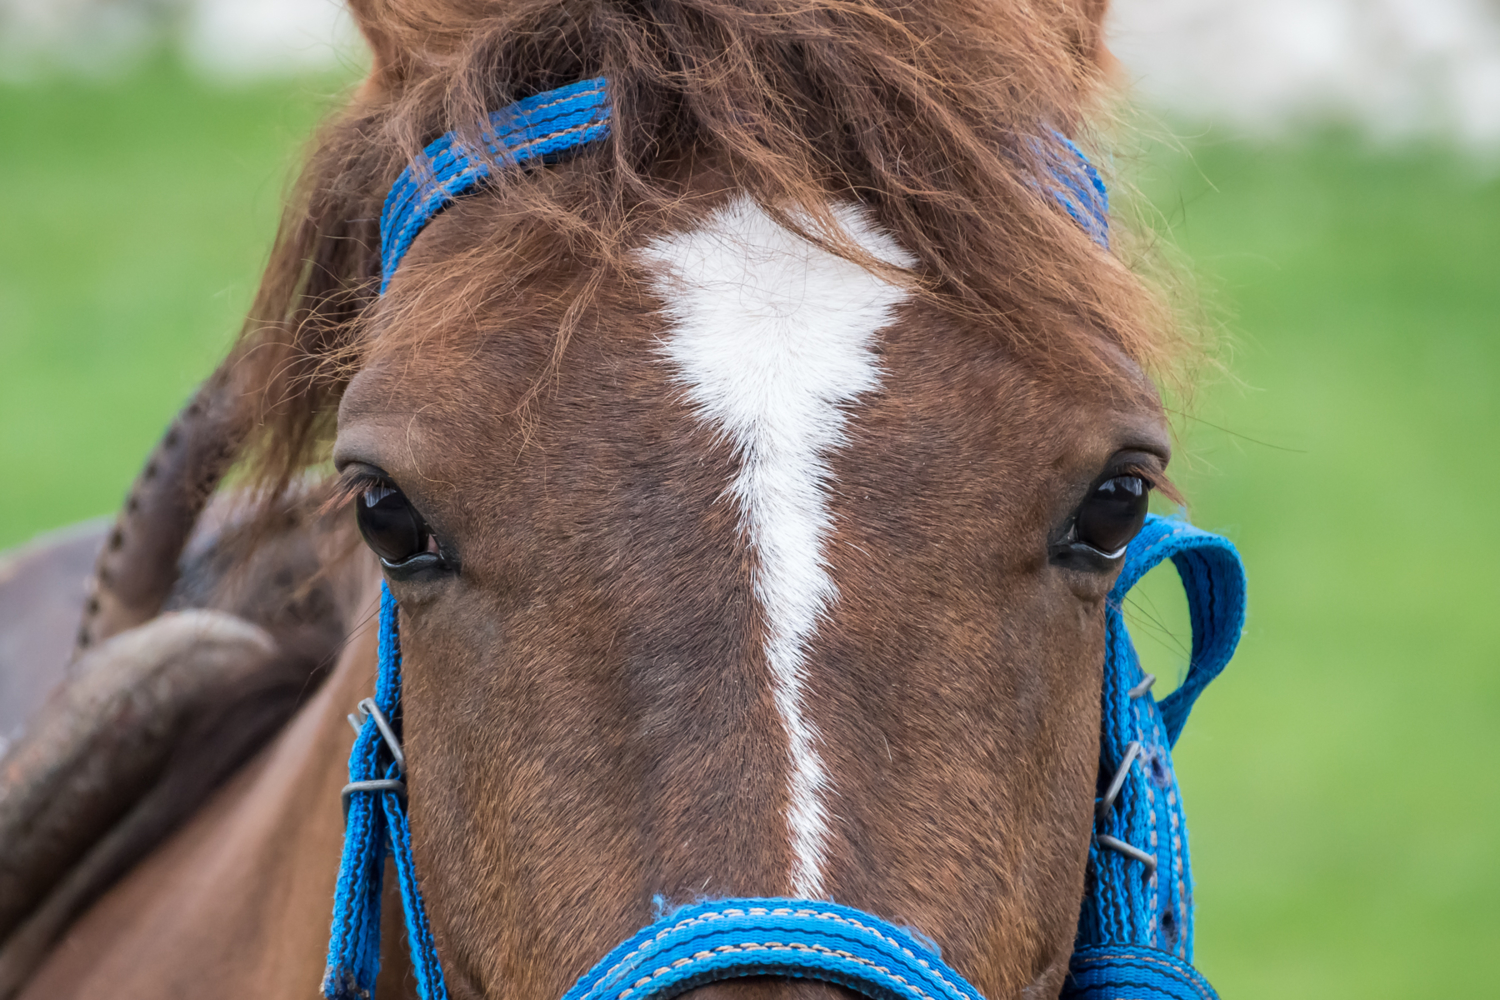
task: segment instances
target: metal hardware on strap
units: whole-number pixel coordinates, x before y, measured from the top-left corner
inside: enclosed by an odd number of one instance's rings
[[[406,795],[405,773],[406,765],[402,746],[389,721],[372,698],[361,699],[357,706],[357,714],[350,714],[347,718],[359,734],[366,719],[372,719],[391,756],[399,777],[351,781],[342,788],[341,795],[344,816],[347,822],[350,796],[359,792],[375,792],[388,791],[395,792],[404,799]]]
[[[402,746],[385,714],[381,711],[372,698],[365,698],[357,704],[362,717],[373,718],[378,731],[391,755],[400,775],[405,776],[406,764]]]
[[[1143,680],[1128,691],[1127,696],[1132,700],[1141,698],[1150,691],[1157,679],[1155,674],[1146,673]]]
[[[1153,855],[1139,849],[1132,845],[1112,836],[1098,833],[1095,838],[1099,845],[1138,861],[1146,866],[1148,875],[1154,875],[1158,864],[1157,858]]]
[[[374,779],[370,780],[348,782],[341,790],[341,797],[344,817],[347,822],[349,812],[351,795],[360,792],[379,792],[388,791],[397,793],[404,799],[406,795],[406,783],[400,779]]]
[[[1140,752],[1141,744],[1137,741],[1132,741],[1127,747],[1126,752],[1104,795],[1099,801],[1096,807],[1096,816],[1100,819],[1106,818],[1110,812],[1127,776],[1130,767]]]
[[[1141,752],[1141,743],[1134,741],[1127,746],[1125,754],[1104,795],[1096,804],[1096,819],[1102,820],[1108,817],[1129,773],[1130,767]],[[1132,858],[1146,865],[1149,874],[1154,874],[1157,866],[1157,857],[1115,837],[1101,834],[1096,836],[1096,840],[1100,845]]]

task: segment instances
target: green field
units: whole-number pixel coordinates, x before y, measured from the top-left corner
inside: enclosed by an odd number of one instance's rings
[[[1482,957],[1500,942],[1500,535],[1500,326],[1500,182],[1441,152],[1369,153],[1355,140],[1331,136],[1268,147],[1198,141],[1178,153],[1158,150],[1127,166],[1160,211],[1161,226],[1191,259],[1209,309],[1228,329],[1230,375],[1205,386],[1180,428],[1178,473],[1198,524],[1230,534],[1245,556],[1251,580],[1251,615],[1241,654],[1200,706],[1179,747],[1198,877],[1199,964],[1227,998],[1485,996],[1495,987]],[[214,91],[161,66],[106,89],[72,84],[0,91],[0,461],[12,485],[0,492],[0,548],[60,524],[112,511],[158,432],[227,344],[250,297],[298,146],[339,80]],[[1175,620],[1171,597],[1155,579],[1140,605]],[[1141,637],[1149,657],[1171,670],[1172,646]]]
[[[1230,534],[1246,558],[1251,586],[1250,620],[1241,656],[1202,702],[1180,745],[1179,759],[1194,837],[1202,969],[1231,997],[1400,997],[1489,994],[1494,984],[1474,960],[1500,943],[1500,657],[1500,539],[1489,532],[1500,484],[1500,222],[1500,184],[1437,154],[1368,155],[1354,142],[1327,139],[1273,150],[1226,144],[1156,161],[1141,180],[1229,318],[1235,384],[1208,388],[1183,430],[1184,481],[1197,523]]]

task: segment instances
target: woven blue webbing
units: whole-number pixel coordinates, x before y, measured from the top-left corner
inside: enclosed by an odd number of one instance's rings
[[[1096,819],[1070,988],[1113,981],[1109,956],[1131,954],[1118,973],[1132,982],[1140,978],[1139,965],[1157,969],[1184,967],[1190,972],[1193,953],[1192,879],[1186,823],[1170,752],[1199,694],[1227,665],[1242,631],[1245,612],[1245,576],[1238,556],[1230,542],[1179,520],[1152,516],[1128,549],[1125,563],[1107,605],[1107,653],[1102,696],[1101,793],[1129,758],[1117,798]],[[1180,687],[1160,702],[1137,688],[1145,677],[1124,621],[1122,607],[1126,594],[1151,568],[1170,557],[1185,587],[1193,633],[1188,673]],[[1187,975],[1178,969],[1142,997],[1197,997],[1210,988],[1194,972],[1190,978],[1198,992],[1161,992]],[[1111,839],[1155,857],[1155,867],[1110,846]]]
[[[359,792],[350,796],[341,864],[335,893],[334,916],[322,991],[329,1000],[366,1000],[372,996],[380,965],[382,889],[387,852],[393,857],[402,899],[408,940],[419,994],[424,1000],[446,1000],[447,993],[417,881],[411,848],[409,824],[403,797],[394,791]],[[387,719],[398,720],[401,682],[398,607],[388,588],[383,583],[380,614],[379,659],[375,704]],[[350,782],[399,777],[373,715],[366,718],[355,741],[349,764]]]
[[[676,911],[637,933],[596,964],[564,996],[563,1000],[666,1000],[705,983],[752,975],[790,976],[836,983],[878,1000],[985,1000],[976,989],[907,931],[863,911],[823,901],[755,898],[714,900]]]
[[[1092,239],[1105,249],[1109,249],[1108,191],[1097,170],[1077,145],[1060,133],[1053,132],[1058,147],[1040,149],[1047,168],[1047,173],[1053,183],[1049,186],[1052,196]]]
[[[516,165],[547,160],[608,136],[611,107],[604,77],[576,83],[527,98],[492,114],[480,133],[489,157],[466,149],[457,133],[450,132],[426,147],[421,158],[404,170],[387,196],[381,217],[382,294],[416,236],[441,209],[491,175],[491,162]]]
[[[1069,977],[1062,996],[1068,1000],[1217,1000],[1216,992],[1189,962],[1157,949],[1123,946],[1101,946],[1076,949],[1071,959]]]

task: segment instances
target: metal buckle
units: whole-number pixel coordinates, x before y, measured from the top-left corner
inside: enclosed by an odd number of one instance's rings
[[[350,796],[355,793],[362,792],[381,792],[388,791],[395,792],[404,799],[406,795],[406,786],[404,781],[400,779],[376,779],[371,780],[351,782],[345,785],[341,791],[341,797],[344,817],[347,823]]]
[[[1105,820],[1112,810],[1132,765],[1142,752],[1142,745],[1138,740],[1128,744],[1122,759],[1103,796],[1096,805],[1096,822]],[[1155,873],[1157,865],[1156,857],[1132,845],[1112,836],[1096,833],[1095,841],[1102,847],[1115,851],[1140,862],[1148,868],[1148,876]],[[1154,676],[1150,674],[1138,687],[1143,694],[1154,680]]]
[[[1127,778],[1129,769],[1139,754],[1142,748],[1138,741],[1132,741],[1127,747],[1122,759],[1104,795],[1096,805],[1096,815],[1099,820],[1107,818]]]
[[[1098,834],[1095,839],[1100,846],[1115,851],[1140,862],[1146,866],[1148,876],[1153,875],[1157,867],[1157,861],[1156,857],[1112,836],[1102,834]]]
[[[391,755],[398,772],[399,778],[375,779],[349,782],[340,790],[344,816],[347,822],[350,795],[360,792],[395,792],[404,799],[406,795],[406,785],[404,779],[406,772],[406,763],[401,744],[388,720],[371,697],[360,701],[357,706],[357,714],[352,713],[346,717],[357,733],[361,732],[365,721],[373,718],[377,729]]]
[[[406,767],[404,755],[401,744],[388,720],[372,698],[367,698],[360,701],[357,706],[357,715],[352,713],[346,717],[357,733],[361,733],[364,722],[369,718],[373,718],[377,728],[391,754],[401,776],[405,777]]]

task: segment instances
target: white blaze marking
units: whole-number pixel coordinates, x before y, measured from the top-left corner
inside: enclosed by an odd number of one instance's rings
[[[818,623],[839,596],[823,555],[823,544],[834,523],[828,508],[829,468],[825,457],[844,444],[848,409],[861,394],[878,387],[881,371],[873,347],[876,333],[891,322],[895,306],[906,298],[906,291],[780,227],[754,202],[742,196],[707,218],[699,229],[653,241],[643,255],[658,266],[655,285],[672,323],[664,348],[700,417],[732,440],[741,468],[728,490],[759,559],[754,590],[763,610],[774,699],[790,741],[789,830],[795,858],[790,883],[794,896],[820,899],[828,822],[823,796],[829,780],[819,753],[820,733],[804,713],[805,657]],[[861,209],[846,205],[834,213],[848,235],[877,259],[908,268],[916,261],[887,235],[874,228]]]

